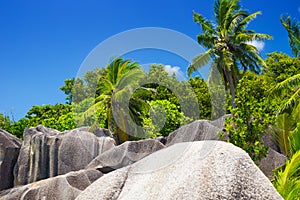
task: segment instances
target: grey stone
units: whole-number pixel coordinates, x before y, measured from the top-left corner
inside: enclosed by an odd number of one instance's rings
[[[7,132],[1,129],[0,130],[0,190],[1,190],[13,187],[14,180],[13,171],[16,162],[18,157],[22,142],[21,140]]]
[[[102,128],[98,128],[98,127],[93,131],[97,137],[108,137],[110,135],[108,129]]]
[[[274,176],[273,170],[282,166],[286,163],[287,159],[284,155],[279,153],[271,148],[269,148],[266,157],[263,158],[259,163],[260,168],[265,175],[271,180],[275,177]]]
[[[100,178],[84,190],[75,200],[90,200],[94,199],[109,200],[136,200],[145,199],[170,200],[177,199],[192,200],[201,199],[205,200],[210,199],[224,199],[228,200],[239,199],[245,200],[248,199],[279,200],[283,199],[277,192],[270,181],[258,168],[245,151],[231,144],[220,141],[196,141],[198,142],[179,143],[163,149],[152,154],[129,166],[110,173]]]
[[[21,186],[0,192],[0,200],[14,200],[12,199],[21,200],[35,200],[52,199],[73,200],[85,189],[93,182],[103,175],[102,173],[96,170],[82,170],[75,172],[71,172],[67,174],[58,176],[51,178],[32,183],[27,185]]]
[[[224,123],[227,117],[228,118],[233,116],[231,114],[227,114],[217,119],[210,121],[212,125],[213,125],[221,129],[222,128],[224,127]]]
[[[26,129],[24,132],[24,141],[20,151],[17,163],[14,170],[14,185],[23,185],[51,177],[59,175],[65,174],[71,171],[77,171],[84,168],[98,155],[114,147],[114,140],[107,137],[97,137],[92,133],[85,131],[81,128],[69,131],[61,132],[41,126],[34,128]]]
[[[150,154],[163,148],[165,148],[163,144],[157,140],[151,139],[147,139],[149,140],[133,141],[128,141],[105,152],[105,153],[101,154],[92,161],[87,167],[88,168],[95,168],[102,172],[103,173],[107,173],[112,171],[129,165],[141,159]]]
[[[215,121],[203,120],[197,120],[176,130],[170,134],[167,138],[166,146],[168,146],[172,145],[176,143],[189,142],[195,141],[210,140],[219,140],[219,135],[215,133],[220,132],[222,132],[223,128],[219,125],[224,123],[219,122],[222,120]]]

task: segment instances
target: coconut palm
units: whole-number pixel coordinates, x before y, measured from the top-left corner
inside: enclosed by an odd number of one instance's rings
[[[297,22],[296,19],[291,19],[291,17],[286,15],[282,16],[281,16],[280,20],[285,29],[287,30],[289,39],[290,46],[295,57],[299,56],[300,54],[300,22]]]
[[[106,68],[104,74],[100,77],[99,82],[96,93],[95,103],[90,107],[86,110],[83,116],[89,116],[94,114],[97,109],[103,107],[103,102],[106,108],[107,126],[110,133],[116,140],[117,143],[119,144],[125,141],[129,140],[129,117],[133,119],[133,121],[137,122],[139,113],[137,111],[137,107],[144,105],[140,100],[132,98],[131,97],[134,88],[138,88],[137,86],[139,81],[145,77],[145,73],[137,63],[129,60],[124,60],[121,58],[115,58]],[[96,120],[92,126],[93,128],[97,125],[99,120]],[[126,105],[126,99],[130,99],[129,103]],[[129,112],[129,115],[125,114]]]
[[[216,0],[214,6],[215,22],[208,20],[201,15],[193,12],[194,20],[202,27],[202,33],[197,36],[199,44],[207,48],[207,51],[194,58],[192,63],[188,69],[188,75],[190,75],[196,70],[208,64],[211,58],[217,66],[220,73],[222,74],[225,86],[228,91],[229,88],[232,98],[232,103],[235,108],[234,98],[235,96],[235,87],[240,76],[240,70],[249,70],[258,73],[260,69],[259,65],[265,66],[263,59],[259,55],[259,50],[250,42],[259,41],[266,39],[271,39],[271,35],[257,33],[253,30],[247,30],[246,28],[250,21],[254,19],[258,15],[262,13],[258,12],[250,14],[246,11],[241,9],[239,4],[239,0]]]

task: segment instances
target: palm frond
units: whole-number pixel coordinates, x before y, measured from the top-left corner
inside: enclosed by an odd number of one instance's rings
[[[248,16],[248,12],[244,11],[238,11],[238,12],[234,14],[227,24],[226,28],[230,34],[234,34],[237,33],[237,29],[239,26],[239,25],[244,18]]]
[[[225,29],[224,28],[226,23],[225,22],[226,18],[228,18],[228,15],[232,14],[228,12],[229,8],[234,4],[231,4],[232,1],[217,0],[214,5],[214,12],[217,24],[219,25],[219,30]]]
[[[297,89],[296,91],[288,100],[279,110],[278,112],[280,113],[284,113],[282,112],[293,110],[293,108],[295,108],[299,103],[300,93],[300,89]]]
[[[193,12],[193,17],[194,21],[200,25],[202,29],[203,32],[206,33],[215,34],[215,31],[213,27],[211,22],[203,17],[203,16],[195,12]]]
[[[291,155],[295,154],[298,151],[300,151],[300,123],[298,123],[296,128],[291,132],[289,136],[289,140]]]
[[[297,74],[293,76],[289,78],[288,78],[285,80],[276,85],[276,88],[275,86],[274,91],[278,91],[276,90],[281,91],[283,89],[285,89],[293,87],[299,86],[300,82],[300,74]]]
[[[117,91],[122,89],[128,86],[131,86],[138,85],[141,80],[144,80],[146,76],[145,72],[141,69],[133,69],[129,71],[120,78],[116,86],[115,85],[115,90]]]
[[[277,144],[283,152],[287,155],[290,153],[290,149],[289,138],[291,132],[294,128],[294,124],[293,120],[289,119],[292,117],[287,114],[288,113],[284,113],[277,116],[275,124],[271,129],[271,133],[274,137]]]
[[[290,16],[284,15],[280,17],[280,19],[281,23],[287,31],[288,33],[289,40],[290,46],[293,52],[294,56],[296,56],[300,55],[300,22],[298,22],[294,19],[293,21]]]
[[[229,6],[227,7],[225,19],[223,28],[227,29],[231,26],[230,25],[235,18],[240,18],[240,16],[244,16],[249,14],[246,11],[240,10],[239,1],[241,0],[232,0],[229,4]]]
[[[240,33],[236,35],[236,40],[240,42],[250,42],[256,40],[260,41],[264,40],[268,40],[272,39],[272,36],[267,34],[255,33],[240,32]]]
[[[289,99],[285,102],[283,106],[279,109],[278,114],[285,112],[290,112],[299,105],[300,91],[300,87],[299,89],[300,83],[300,74],[297,74],[293,76],[277,84],[277,85],[270,89],[270,92],[271,96],[276,96],[274,95],[280,96],[285,92],[293,92],[293,93]]]
[[[248,24],[258,16],[256,15],[260,15],[262,13],[259,11],[257,12],[255,12],[251,14],[248,14],[238,25],[235,30],[235,31],[239,32],[247,27]]]
[[[191,76],[192,73],[198,69],[209,63],[210,59],[211,59],[211,55],[212,49],[210,49],[205,52],[201,54],[195,58],[193,59],[192,63],[188,68],[188,76]]]
[[[289,161],[287,161],[286,165],[284,170],[280,170],[275,177],[275,179],[274,186],[284,199],[289,200],[293,200],[300,199],[300,184],[299,180],[300,166],[300,151],[297,151],[292,157]]]
[[[199,34],[197,37],[199,45],[200,44],[209,49],[213,47],[214,45],[214,43],[217,38],[217,37],[209,33],[201,33],[203,34]]]

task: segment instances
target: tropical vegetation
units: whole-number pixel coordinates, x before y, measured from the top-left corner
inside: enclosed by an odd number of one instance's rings
[[[270,52],[263,58],[257,48],[253,45],[253,41],[260,41],[273,38],[269,35],[258,33],[247,28],[249,23],[262,13],[249,13],[241,7],[239,0],[215,0],[214,7],[214,21],[208,20],[203,15],[193,12],[193,20],[200,25],[202,31],[197,37],[199,44],[206,48],[205,52],[196,57],[188,68],[189,80],[178,80],[175,74],[169,74],[163,65],[157,64],[152,65],[148,72],[143,71],[141,66],[136,62],[119,57],[114,59],[106,66],[89,71],[82,77],[66,79],[60,90],[65,93],[66,102],[53,105],[34,105],[25,116],[17,121],[7,114],[0,114],[0,128],[5,130],[21,138],[25,129],[39,124],[62,131],[82,126],[89,126],[91,132],[100,127],[108,129],[111,137],[119,144],[129,140],[136,140],[161,136],[165,137],[181,126],[199,119],[214,119],[223,114],[232,114],[225,120],[224,131],[219,135],[224,136],[231,143],[244,149],[256,163],[268,154],[268,147],[264,145],[262,138],[267,135],[271,136],[278,147],[277,151],[287,157],[287,163],[274,171],[275,177],[273,182],[279,193],[286,199],[300,199],[300,100],[300,22],[290,16],[285,15],[277,17],[286,31],[291,49],[292,55],[281,52]],[[193,76],[193,72],[208,64],[212,65],[209,81],[197,76]],[[217,72],[221,74],[221,78],[217,80],[210,77]],[[220,82],[225,87],[210,85],[212,81]],[[220,95],[225,88],[225,96]],[[227,102],[223,105],[217,104],[223,101]]]

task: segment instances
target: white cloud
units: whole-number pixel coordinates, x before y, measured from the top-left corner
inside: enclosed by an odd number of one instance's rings
[[[247,43],[250,44],[256,47],[258,51],[262,51],[264,49],[265,45],[266,44],[262,41],[253,40],[253,41]]]
[[[178,79],[182,79],[184,77],[184,73],[181,71],[180,67],[176,66],[173,66],[173,67],[170,65],[165,65],[165,71],[170,75],[171,75],[175,74]]]
[[[172,67],[171,65],[165,65],[165,70],[169,75],[173,75],[173,74],[177,75],[179,73],[180,69],[180,68],[176,66]]]

